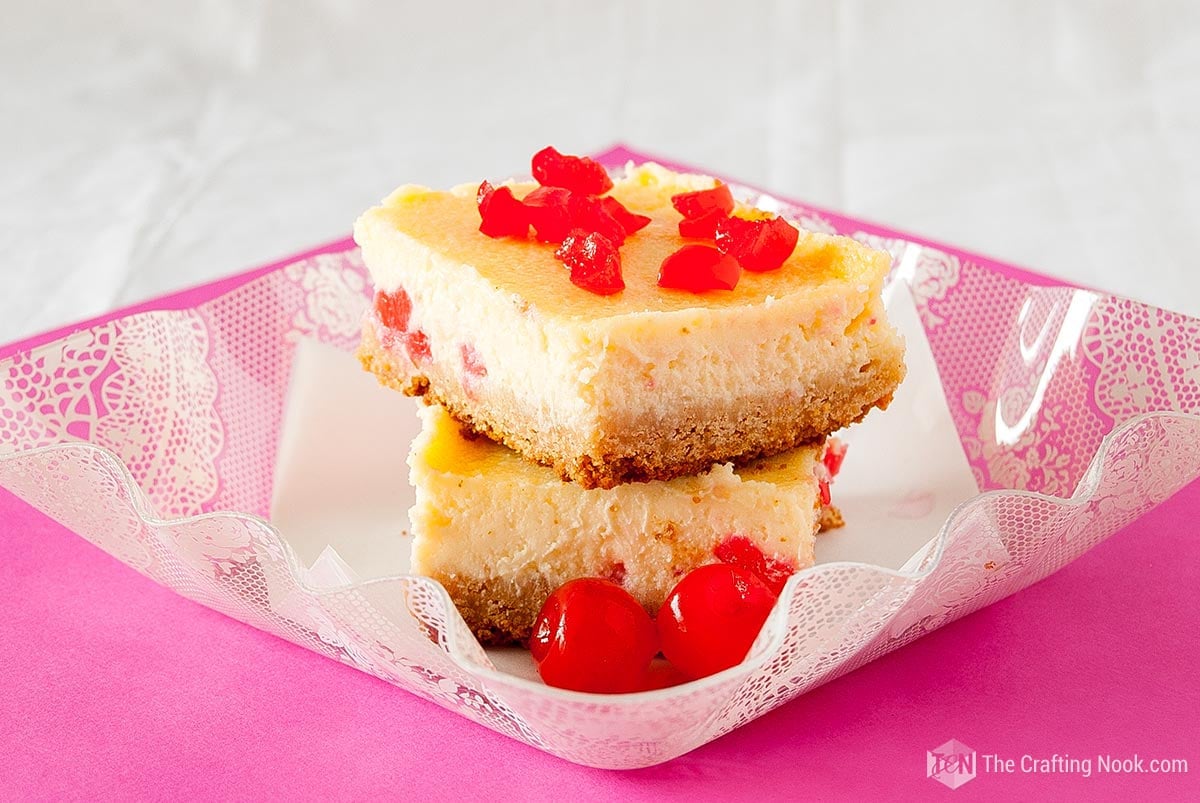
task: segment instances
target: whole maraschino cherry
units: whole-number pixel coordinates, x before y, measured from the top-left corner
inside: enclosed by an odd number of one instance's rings
[[[743,661],[778,598],[774,591],[754,569],[728,563],[717,563],[693,569],[670,591],[654,622],[635,599],[617,583],[603,578],[581,578],[567,582],[548,597],[535,621],[529,647],[543,681],[552,686],[585,692],[618,693],[652,690],[711,675]],[[660,648],[669,663],[652,661]]]
[[[607,693],[635,692],[646,688],[650,663],[659,650],[655,625],[642,606],[623,588],[612,581],[598,578],[579,578],[565,583],[549,596],[535,620],[530,641],[530,649],[541,677],[548,685],[584,692]]]
[[[668,595],[657,615],[660,642],[665,657],[686,676],[693,679],[707,676],[736,665],[744,659],[774,606],[776,595],[759,577],[739,567],[724,563],[700,566],[688,573]]]

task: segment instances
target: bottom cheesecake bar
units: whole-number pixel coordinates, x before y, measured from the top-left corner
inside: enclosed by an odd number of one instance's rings
[[[468,434],[441,406],[422,407],[423,429],[408,457],[417,500],[411,512],[413,572],[434,578],[445,586],[469,626],[484,644],[504,644],[527,640],[538,611],[549,594],[562,583],[578,577],[603,576],[622,584],[652,615],[678,580],[693,568],[748,549],[778,572],[786,573],[813,565],[815,536],[821,527],[841,524],[836,509],[822,503],[823,445],[806,446],[738,468],[722,463],[697,476],[587,490],[485,438]]]

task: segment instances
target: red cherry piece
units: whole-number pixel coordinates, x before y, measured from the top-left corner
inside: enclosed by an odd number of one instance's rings
[[[772,271],[781,267],[794,251],[800,232],[785,220],[777,217],[766,220],[747,220],[735,217],[727,217],[717,222],[715,232],[715,240],[717,249],[734,257],[744,269],[756,272]]]
[[[548,146],[535,154],[532,159],[532,175],[539,184],[550,187],[560,187],[575,192],[587,195],[600,195],[613,187],[613,183],[604,167],[594,160],[587,157],[562,154],[552,147]]]
[[[710,189],[678,194],[671,197],[672,204],[677,211],[687,219],[695,219],[718,210],[727,216],[734,210],[734,200],[728,186],[723,184],[719,184],[715,187]]]
[[[658,286],[686,290],[697,293],[714,289],[734,290],[742,271],[736,260],[707,245],[692,244],[684,246],[666,258],[660,267]]]
[[[599,202],[608,214],[618,221],[622,226],[627,236],[639,231],[651,222],[651,217],[631,212],[619,201],[611,196],[606,196],[599,199]]]
[[[625,565],[622,561],[617,561],[609,567],[604,579],[607,579],[619,585],[623,586],[627,575],[627,569]]]
[[[829,506],[831,503],[831,488],[829,479],[824,477],[818,478],[818,486],[820,501],[822,506]]]
[[[848,447],[846,443],[836,438],[829,438],[826,443],[826,448],[822,458],[822,462],[828,471],[831,479],[837,476],[843,463]]]
[[[412,309],[411,300],[405,291],[401,288],[391,293],[377,292],[375,298],[375,309],[381,323],[389,329],[398,332],[403,332],[407,330]]]
[[[556,251],[556,255],[570,270],[570,281],[585,290],[601,295],[610,295],[624,289],[619,252],[616,246],[602,234],[576,229],[570,232]]]
[[[597,578],[582,578],[567,582],[549,596],[535,620],[530,649],[541,677],[548,685],[585,692],[610,693],[632,692],[643,688],[650,662],[658,651],[658,640],[654,623],[639,603],[625,590],[611,581]]]
[[[403,334],[403,340],[406,351],[413,363],[417,365],[427,364],[431,359],[431,353],[429,341],[427,336],[423,331],[419,331]]]
[[[744,569],[717,562],[694,569],[670,592],[658,614],[657,622],[664,656],[676,667],[690,678],[704,677],[736,665],[744,659],[773,607],[776,597],[762,581]]]
[[[714,555],[722,562],[745,570],[762,580],[775,595],[781,594],[788,579],[795,571],[795,566],[774,556],[769,557],[748,538],[739,534],[729,537],[714,549]]]
[[[461,344],[460,349],[460,354],[463,370],[462,384],[465,392],[469,398],[473,399],[477,398],[478,393],[488,372],[482,357],[474,346],[470,344]]]
[[[560,243],[573,227],[571,220],[571,192],[565,189],[554,187],[539,187],[530,192],[522,201],[528,219],[534,229],[538,240],[545,242]]]
[[[487,375],[487,369],[479,352],[471,344],[462,344],[460,348],[460,353],[463,366],[464,375],[477,380],[484,379]]]
[[[572,194],[568,205],[572,228],[601,234],[619,248],[624,242],[626,234],[624,226],[605,208],[600,199],[586,195]]]
[[[510,188],[502,186],[497,188],[485,181],[480,184],[477,194],[477,204],[481,219],[480,231],[491,237],[497,238],[506,236],[527,237],[529,229],[529,221],[524,205],[516,199]]]
[[[720,210],[713,211],[692,219],[685,218],[679,221],[678,228],[680,235],[685,237],[711,240],[715,239],[717,228],[721,221],[728,219],[726,213]]]

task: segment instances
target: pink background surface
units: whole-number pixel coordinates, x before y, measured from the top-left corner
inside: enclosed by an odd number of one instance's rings
[[[501,792],[511,798],[641,798],[762,795],[767,798],[892,796],[970,799],[1027,795],[1193,799],[1200,791],[1197,661],[1200,656],[1195,521],[1200,501],[1200,482],[1049,579],[905,647],[671,763],[623,773],[585,768],[554,759],[372,678],[194,604],[151,582],[0,490],[0,616],[6,627],[0,646],[0,798],[106,797],[205,798],[478,796]],[[981,776],[953,792],[925,778],[925,751],[951,739],[1006,756],[1103,753],[1188,758],[1191,773],[1172,776]]]
[[[1033,795],[1194,799],[1200,794],[1200,690],[1195,671],[1200,655],[1200,585],[1194,524],[1200,504],[1200,482],[1043,583],[940,630],[674,762],[641,771],[615,772],[578,767],[542,754],[372,678],[203,608],[160,588],[0,489],[0,617],[7,635],[0,643],[0,798],[84,796],[253,798],[292,795],[361,798],[370,795],[447,797],[502,793],[519,798],[713,796],[821,797]],[[982,752],[1013,758],[1050,755],[1186,758],[1192,772],[1170,776],[987,775],[953,792],[925,778],[925,751],[954,738]],[[275,267],[269,266],[207,287],[150,302],[134,309],[186,307]],[[73,327],[0,349],[1,357],[80,327]],[[617,148],[605,161],[618,161],[626,152]]]

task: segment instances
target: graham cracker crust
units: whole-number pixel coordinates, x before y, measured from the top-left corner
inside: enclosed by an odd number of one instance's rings
[[[488,646],[503,646],[526,642],[530,637],[536,617],[552,590],[541,575],[529,575],[524,583],[505,578],[460,577],[456,575],[436,574],[431,576],[446,588],[460,613],[481,644]]]
[[[426,377],[418,375],[410,375],[399,368],[390,353],[378,341],[372,332],[369,338],[366,332],[355,355],[365,370],[374,375],[381,385],[401,392],[408,396],[421,397],[429,391],[429,383]]]
[[[886,409],[906,370],[902,360],[872,362],[829,391],[825,397],[767,398],[717,411],[711,408],[680,412],[669,424],[659,420],[629,421],[619,432],[567,433],[501,423],[452,383],[440,383],[396,359],[379,343],[372,326],[366,326],[358,354],[360,362],[383,385],[442,406],[467,429],[510,447],[530,460],[553,468],[564,481],[574,481],[584,488],[611,488],[627,482],[665,481],[702,472],[719,463],[744,464],[819,440],[828,434],[863,419],[873,408]]]
[[[845,520],[839,508],[831,504],[822,506],[820,511],[818,532],[821,533],[831,530],[840,528],[845,525]]]

